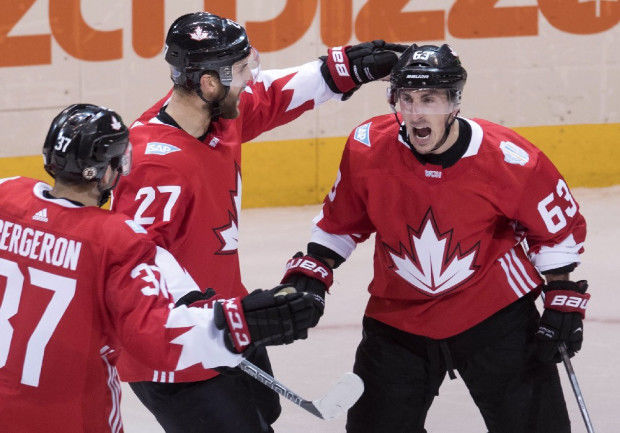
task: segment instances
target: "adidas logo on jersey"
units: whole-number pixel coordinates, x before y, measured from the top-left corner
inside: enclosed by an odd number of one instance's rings
[[[428,177],[432,178],[436,178],[438,179],[442,177],[442,173],[441,171],[429,170],[425,170],[425,176]]]
[[[32,219],[35,220],[44,222],[48,222],[47,212],[47,208],[44,208],[33,215]]]

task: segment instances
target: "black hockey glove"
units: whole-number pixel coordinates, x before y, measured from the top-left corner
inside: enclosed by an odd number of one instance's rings
[[[276,345],[289,344],[298,339],[307,339],[307,330],[315,320],[314,298],[308,294],[300,293],[283,293],[283,285],[270,290],[257,289],[243,298],[234,298],[215,303],[214,310],[216,328],[225,330],[225,343],[228,349],[235,353],[240,353],[259,345]]]
[[[319,57],[323,62],[321,72],[328,86],[333,92],[344,94],[343,100],[348,99],[362,84],[382,78],[390,74],[392,68],[398,60],[397,52],[403,52],[409,46],[405,45],[388,43],[382,40],[375,40],[370,42],[366,42],[351,46],[329,48],[327,56]]]
[[[207,288],[205,292],[197,290],[189,292],[183,296],[175,303],[175,308],[183,305],[195,307],[202,307],[206,304],[210,302],[214,302],[217,298],[215,290],[211,288]]]
[[[324,311],[325,301],[325,294],[331,286],[333,282],[333,273],[331,267],[322,260],[316,257],[297,252],[287,263],[285,274],[281,282],[282,284],[294,287],[296,291],[309,294],[314,299],[315,315],[315,321],[309,326],[313,327],[317,324]]]
[[[562,361],[558,346],[563,342],[566,346],[568,355],[571,357],[581,349],[583,338],[583,325],[582,321],[585,316],[585,311],[590,295],[585,293],[588,287],[587,281],[551,281],[542,287],[545,295],[544,309],[536,335],[536,351],[538,359],[543,362],[549,363]]]

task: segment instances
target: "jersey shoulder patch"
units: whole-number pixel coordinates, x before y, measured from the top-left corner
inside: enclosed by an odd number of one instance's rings
[[[369,147],[371,146],[369,135],[370,128],[372,121],[367,123],[359,126],[354,130],[353,138],[357,141]]]
[[[181,149],[173,145],[167,143],[159,142],[148,142],[145,148],[145,154],[162,155],[166,155],[175,152],[180,151]]]
[[[529,162],[530,157],[527,151],[513,143],[509,141],[502,141],[499,146],[504,156],[504,161],[510,164],[516,164],[524,166]]]

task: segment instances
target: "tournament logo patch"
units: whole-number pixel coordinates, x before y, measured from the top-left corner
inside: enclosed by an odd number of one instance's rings
[[[170,144],[158,142],[151,142],[146,145],[145,154],[166,155],[174,152],[182,150],[177,147]]]
[[[370,147],[369,131],[371,124],[371,122],[357,127],[354,133],[354,139],[367,146]]]
[[[502,141],[500,144],[500,148],[504,155],[504,159],[507,163],[514,164],[518,164],[522,166],[525,166],[529,160],[529,155],[525,150],[513,143],[508,141]]]

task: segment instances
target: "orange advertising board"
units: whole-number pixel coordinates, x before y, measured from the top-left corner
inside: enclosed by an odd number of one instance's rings
[[[443,9],[407,12],[402,11],[410,0],[367,0],[354,17],[352,0],[286,0],[284,7],[276,17],[266,21],[248,21],[244,23],[255,47],[263,52],[279,51],[298,42],[309,29],[318,12],[320,16],[320,40],[325,46],[345,45],[353,39],[368,40],[380,38],[396,42],[442,40],[449,36],[465,39],[534,36],[539,35],[539,20],[544,19],[552,26],[562,32],[585,35],[607,31],[617,25],[620,18],[620,2],[613,0],[538,0],[535,6],[498,7],[499,0],[454,0],[448,9]],[[164,42],[164,0],[131,0],[132,31],[130,35],[121,28],[103,31],[91,27],[82,17],[81,0],[49,0],[49,17],[50,33],[10,36],[10,32],[37,0],[0,0],[0,67],[51,64],[52,38],[72,57],[86,61],[105,61],[123,58],[123,38],[131,38],[133,49],[138,56],[150,58],[160,53]],[[204,9],[236,20],[237,0],[204,0]]]

